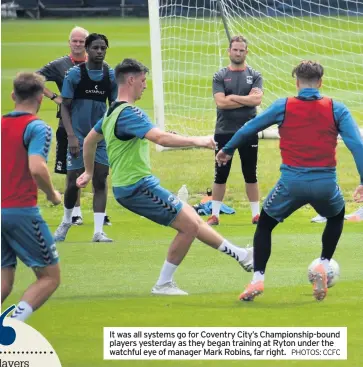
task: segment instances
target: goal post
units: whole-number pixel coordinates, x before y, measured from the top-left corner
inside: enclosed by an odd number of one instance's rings
[[[153,96],[154,118],[155,123],[160,129],[165,130],[164,100],[163,80],[162,57],[160,25],[159,10],[159,0],[148,0],[149,14],[150,37],[151,45],[151,66],[153,86]],[[157,144],[157,150],[161,152],[162,147]]]
[[[246,62],[262,74],[264,81],[264,95],[261,108],[265,108],[278,98],[296,95],[295,82],[291,75],[292,68],[303,59],[312,59],[320,61],[325,69],[322,93],[345,103],[360,126],[363,127],[363,2],[359,0],[157,0],[148,0],[152,62],[151,72],[153,85],[155,121],[160,128],[177,132],[183,135],[208,135],[214,132],[216,117],[216,109],[212,93],[212,79],[215,72],[229,63],[227,52],[229,36],[243,34],[249,41],[249,52]],[[278,138],[277,129],[269,129],[260,135],[261,138]]]

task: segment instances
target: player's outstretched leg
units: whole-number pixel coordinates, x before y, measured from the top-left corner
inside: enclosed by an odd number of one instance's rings
[[[251,247],[247,249],[238,247],[232,244],[222,237],[200,218],[192,207],[185,204],[170,227],[177,229],[178,233],[174,239],[169,249],[167,259],[164,264],[157,282],[152,290],[152,294],[182,295],[186,295],[187,293],[179,289],[173,280],[173,275],[179,265],[187,253],[191,245],[195,238],[208,245],[235,259],[246,271],[251,271],[253,267],[253,251]]]
[[[188,205],[183,208],[188,216],[194,219],[198,224],[198,232],[196,238],[205,244],[219,251],[236,260],[247,272],[251,272],[253,268],[253,247],[242,248],[235,245],[230,242],[224,238],[217,232],[201,219],[192,207]]]
[[[189,250],[192,243],[198,234],[199,224],[195,217],[189,215],[186,209],[187,205],[184,205],[170,226],[178,231],[168,250],[167,258],[163,265],[158,279],[156,284],[152,289],[151,293],[157,295],[188,295],[188,293],[180,289],[173,280],[173,275]]]
[[[255,297],[262,294],[264,290],[264,276],[267,263],[270,256],[272,243],[271,242],[272,232],[279,222],[271,217],[263,210],[262,210],[255,234],[254,239],[254,274],[251,282],[239,297],[240,300],[247,301],[253,301]]]
[[[223,237],[212,228],[205,222],[201,221],[197,237],[200,241],[209,246],[220,251],[221,252],[236,260],[243,269],[247,272],[251,272],[253,268],[253,247],[249,247],[243,248],[237,246],[233,244]]]
[[[72,215],[75,204],[76,203],[79,189],[76,184],[77,177],[85,170],[83,168],[76,170],[69,170],[67,173],[67,185],[66,190],[64,196],[64,215],[60,224],[56,230],[54,234],[54,240],[57,242],[63,242],[66,238],[67,234],[69,230],[72,225]]]

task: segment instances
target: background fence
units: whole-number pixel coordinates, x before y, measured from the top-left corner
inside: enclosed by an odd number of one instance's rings
[[[148,0],[18,0],[11,2],[8,0],[2,0],[2,17],[30,17],[34,18],[49,17],[98,16],[105,15],[127,17],[125,16],[142,17],[148,17]],[[326,15],[346,15],[360,13],[363,11],[363,1],[359,0],[323,0],[313,3],[309,0],[234,0],[235,6],[243,8],[245,13],[251,15],[260,15],[276,16],[290,14],[294,16],[303,16],[312,13]],[[208,16],[209,9],[216,9],[213,3],[217,0],[184,0],[173,8],[173,14],[182,16],[194,9],[201,9],[201,16]],[[160,0],[160,5],[165,5],[174,2],[171,0]],[[188,14],[193,16],[196,14]]]

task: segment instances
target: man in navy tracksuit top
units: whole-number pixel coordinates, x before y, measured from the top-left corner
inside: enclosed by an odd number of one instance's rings
[[[279,130],[282,161],[281,170],[281,178],[265,200],[254,238],[254,274],[252,282],[240,296],[240,300],[251,301],[264,290],[264,273],[271,251],[271,232],[281,222],[302,206],[309,203],[322,216],[327,217],[327,223],[323,234],[321,260],[314,271],[313,295],[318,300],[323,300],[327,292],[327,271],[343,229],[345,206],[344,198],[337,184],[336,169],[336,150],[338,133],[353,155],[360,177],[360,183],[353,196],[357,202],[363,202],[363,142],[358,127],[346,106],[329,98],[321,96],[318,89],[322,86],[323,67],[318,63],[310,61],[302,61],[293,71],[299,93],[297,97],[283,98],[276,101],[266,110],[241,128],[216,156],[217,162],[222,165],[232,158],[234,150],[250,136],[274,124],[278,124]]]

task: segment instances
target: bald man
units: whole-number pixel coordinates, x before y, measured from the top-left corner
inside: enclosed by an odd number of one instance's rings
[[[37,71],[37,72],[45,77],[47,81],[55,82],[58,88],[59,94],[62,90],[63,82],[66,73],[71,67],[85,62],[87,58],[85,47],[85,40],[89,33],[86,29],[80,27],[76,27],[71,30],[68,40],[70,51],[69,55],[63,56],[50,62]],[[56,146],[55,173],[66,175],[67,173],[67,153],[68,143],[67,134],[63,125],[60,113],[60,107],[62,100],[61,96],[54,92],[46,88],[44,90],[44,95],[56,103],[57,107],[57,113],[56,117],[59,118],[59,122],[56,137],[57,144]],[[80,207],[80,190],[78,194],[77,202],[72,214],[72,225],[79,225],[83,224],[82,214]]]

